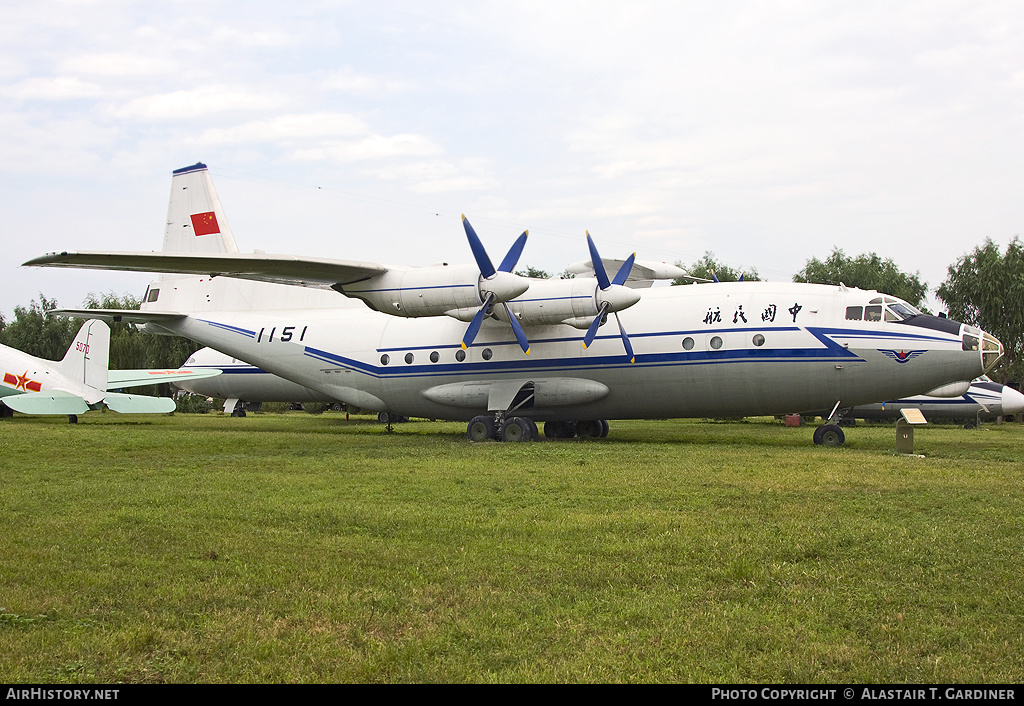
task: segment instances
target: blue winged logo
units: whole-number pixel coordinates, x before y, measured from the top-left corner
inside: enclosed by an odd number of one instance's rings
[[[900,351],[889,349],[879,349],[879,352],[894,360],[898,363],[903,364],[914,358],[919,356],[926,352],[925,350],[914,350],[908,351],[900,350]]]

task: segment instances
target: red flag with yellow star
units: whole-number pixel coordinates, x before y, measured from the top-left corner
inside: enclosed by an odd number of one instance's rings
[[[191,214],[191,220],[195,235],[200,236],[220,233],[219,225],[215,213],[211,211],[197,214]]]

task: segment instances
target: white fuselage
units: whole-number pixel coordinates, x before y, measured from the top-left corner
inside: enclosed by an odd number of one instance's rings
[[[601,327],[591,347],[582,348],[583,331],[566,324],[529,326],[530,355],[520,349],[507,322],[488,318],[472,346],[464,352],[459,345],[467,324],[446,316],[406,318],[379,313],[334,292],[220,278],[181,277],[153,282],[162,292],[142,310],[186,312],[190,315],[172,322],[146,325],[148,330],[184,336],[331,398],[365,409],[429,418],[462,420],[518,402],[513,391],[525,385],[535,394],[517,413],[537,419],[605,419],[774,414],[862,404],[923,393],[947,383],[974,378],[983,373],[983,350],[963,344],[966,329],[980,339],[982,333],[947,320],[939,327],[881,320],[848,320],[848,307],[864,307],[879,294],[841,287],[759,282],[660,287],[643,290],[640,301],[619,314],[637,356],[630,364],[613,319]]]

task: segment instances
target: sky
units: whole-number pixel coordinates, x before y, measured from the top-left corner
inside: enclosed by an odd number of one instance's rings
[[[54,250],[156,250],[161,248],[172,170],[202,161],[208,166],[240,250],[411,265],[473,261],[459,217],[466,213],[496,263],[523,229],[531,234],[519,263],[556,273],[588,257],[585,234],[589,230],[603,256],[691,264],[708,252],[734,269],[756,269],[763,280],[788,281],[812,258],[824,259],[837,247],[852,256],[874,252],[937,288],[953,263],[989,238],[1003,246],[1024,229],[1024,2],[972,0],[707,2],[497,1],[272,1],[5,0],[0,6],[0,235],[7,256],[0,270],[0,315],[42,296],[74,308],[90,293],[143,294],[149,275],[20,267],[29,258]]]

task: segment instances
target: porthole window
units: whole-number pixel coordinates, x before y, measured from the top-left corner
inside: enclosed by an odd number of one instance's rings
[[[382,365],[387,365],[390,361],[390,357],[386,354],[382,354],[380,360],[380,361]]]
[[[682,342],[682,347],[686,350],[692,350],[695,344],[694,339],[690,337],[685,337]]]
[[[409,364],[413,363],[414,359],[414,355],[410,352],[405,355],[405,361],[408,365]]]
[[[721,349],[723,345],[723,339],[718,336],[713,336],[710,341],[710,345],[712,349],[717,350]]]
[[[492,350],[489,348],[484,348],[481,354],[484,360],[490,360],[493,354]]]
[[[429,357],[431,362],[436,364],[439,360],[439,353],[436,351],[432,351],[434,352],[431,352]]]
[[[455,357],[457,361],[461,362],[465,360],[466,354],[465,350],[460,349],[456,351]]]
[[[763,346],[765,342],[765,337],[761,334],[755,334],[752,340],[753,344],[758,347]]]

